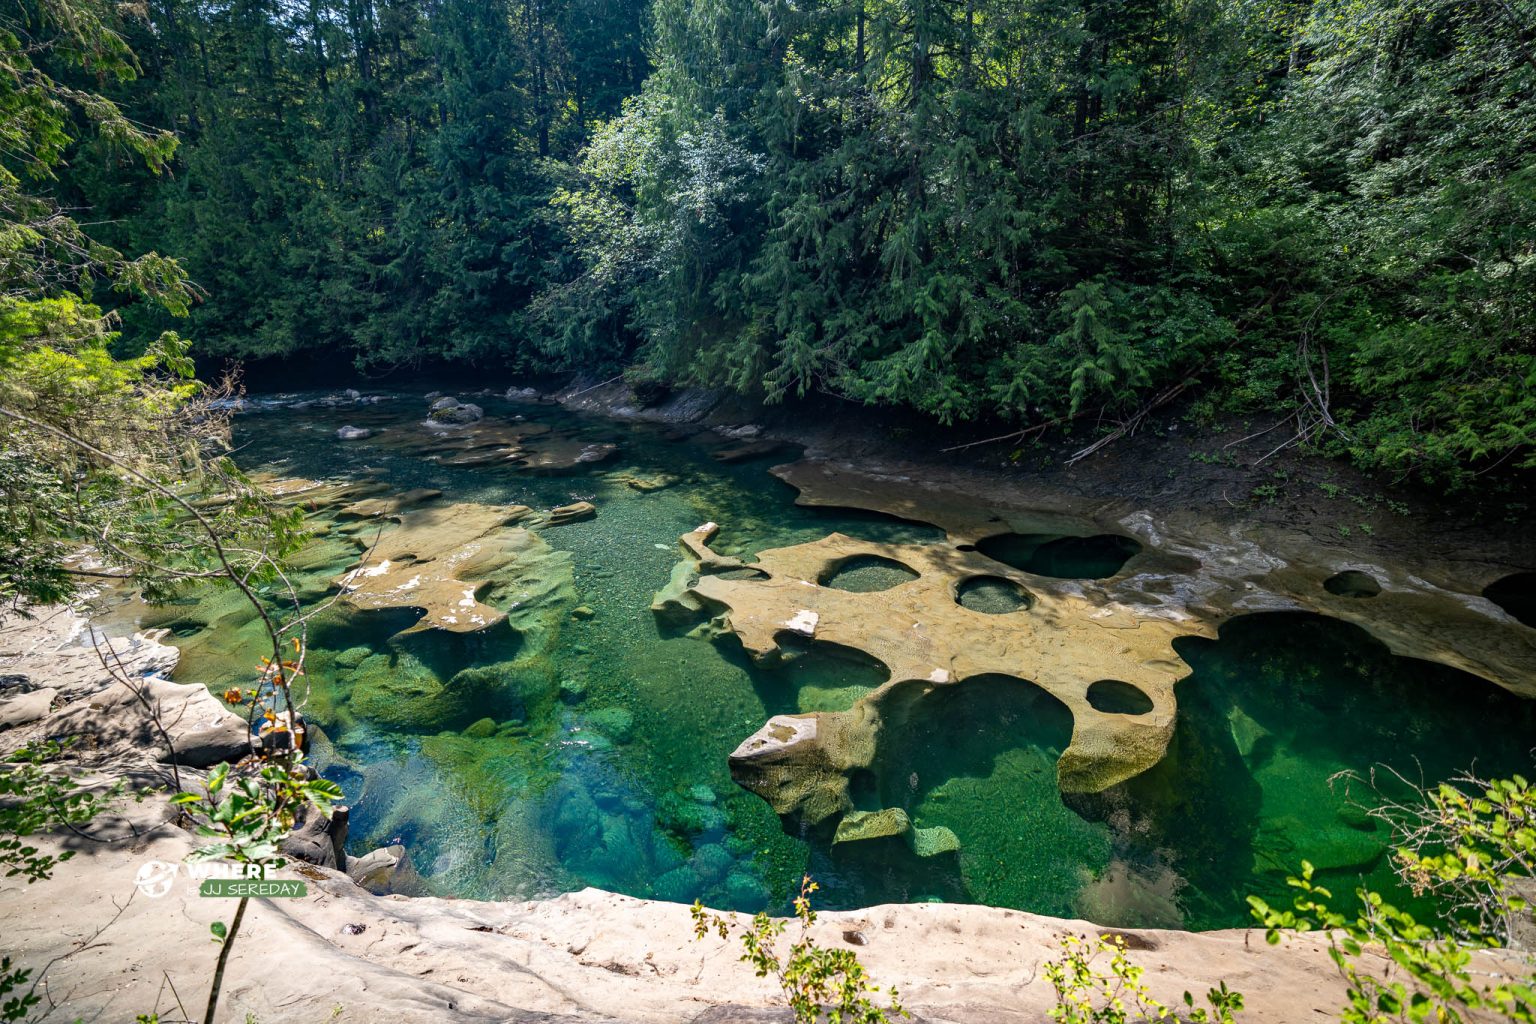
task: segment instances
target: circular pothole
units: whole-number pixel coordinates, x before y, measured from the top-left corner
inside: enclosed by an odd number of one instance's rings
[[[1033,605],[1033,597],[1025,588],[1013,581],[1002,577],[986,575],[969,577],[961,582],[956,589],[956,602],[970,610],[987,614],[1005,614],[1025,610]]]
[[[1536,573],[1517,573],[1499,579],[1484,589],[1483,596],[1497,605],[1518,621],[1528,626],[1536,627]]]
[[[1368,598],[1378,596],[1382,590],[1380,583],[1372,576],[1359,570],[1346,570],[1328,578],[1322,585],[1327,592],[1336,596],[1355,598]]]
[[[1091,706],[1101,712],[1126,715],[1144,715],[1153,709],[1154,703],[1141,689],[1129,683],[1113,679],[1096,681],[1088,687],[1087,698]]]
[[[1003,533],[982,539],[976,545],[981,554],[1011,567],[1037,575],[1067,579],[1101,579],[1116,575],[1129,559],[1141,551],[1142,547],[1136,540],[1122,535],[1104,534],[1083,537],[1046,534]]]
[[[919,578],[919,574],[906,565],[893,559],[875,555],[860,555],[845,559],[835,564],[817,581],[823,586],[850,592],[880,592]]]
[[[741,567],[706,573],[707,574],[724,580],[735,581],[753,580],[758,581],[769,579],[770,575],[762,570],[746,567]]]

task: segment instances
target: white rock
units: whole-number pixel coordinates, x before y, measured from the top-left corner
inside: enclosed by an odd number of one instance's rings
[[[787,629],[808,637],[814,636],[819,619],[819,614],[813,610],[801,609],[790,619],[783,624]]]
[[[53,701],[58,695],[58,691],[49,686],[0,701],[0,728],[7,728],[28,724],[44,717],[49,713]]]

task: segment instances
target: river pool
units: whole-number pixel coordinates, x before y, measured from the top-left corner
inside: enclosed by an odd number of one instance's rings
[[[729,638],[712,640],[660,625],[648,606],[679,560],[678,537],[706,521],[722,524],[714,549],[741,557],[838,533],[880,542],[939,543],[941,530],[866,512],[804,508],[768,468],[797,457],[793,450],[743,450],[742,442],[675,428],[584,418],[551,406],[475,398],[496,421],[543,424],[551,435],[609,456],[551,472],[504,464],[459,465],[379,441],[424,413],[420,395],[396,395],[372,405],[306,405],[295,395],[234,420],[241,465],[289,476],[379,480],[392,492],[432,487],[450,501],[543,509],[591,500],[597,516],[536,531],[569,561],[570,583],[536,660],[513,631],[396,637],[412,613],[331,608],[315,621],[309,665],[315,765],[342,786],[351,807],[349,851],[402,842],[416,874],[409,891],[486,899],[533,898],[584,887],[741,910],[782,909],[804,873],[817,878],[823,907],[938,900],[983,903],[1124,926],[1227,927],[1247,923],[1246,894],[1285,900],[1284,879],[1306,856],[1338,893],[1360,880],[1392,888],[1384,832],[1333,777],[1382,765],[1430,783],[1472,766],[1485,775],[1529,770],[1536,705],[1453,669],[1393,656],[1357,627],[1303,613],[1253,615],[1227,622],[1217,639],[1183,638],[1175,647],[1194,672],[1177,686],[1180,718],[1168,756],[1152,770],[1101,795],[1063,798],[1054,765],[1072,730],[1067,710],[1033,686],[986,678],[939,690],[889,728],[880,765],[862,781],[877,805],[902,807],[918,827],[947,826],[961,849],[925,859],[894,839],[832,845],[827,834],[786,827],[762,800],[732,783],[726,756],[772,714],[843,710],[885,680],[878,665],[811,652],[772,669],[755,666]],[[169,626],[184,654],[176,678],[221,688],[249,684],[260,635],[233,593],[191,594],[170,608],[119,607],[117,626]],[[497,700],[444,721],[402,722],[377,696],[403,679],[445,682],[481,666],[513,666],[527,700]],[[1114,572],[1112,550],[1055,549],[1047,571],[1057,576]],[[346,560],[323,551],[299,567],[311,599],[319,599]],[[346,423],[374,429],[373,439],[339,442],[335,430]],[[492,588],[486,601],[515,601],[513,590]]]

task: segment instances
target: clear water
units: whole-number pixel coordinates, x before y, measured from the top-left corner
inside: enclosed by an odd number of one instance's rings
[[[903,806],[918,827],[948,826],[962,841],[960,853],[920,860],[896,839],[831,846],[828,835],[791,835],[763,802],[731,783],[726,755],[774,713],[845,709],[884,680],[880,665],[816,645],[792,651],[773,669],[754,666],[729,639],[714,643],[660,628],[647,606],[678,560],[677,536],[708,520],[723,526],[715,550],[741,556],[837,532],[884,542],[938,542],[938,530],[866,513],[795,507],[793,491],[765,471],[779,458],[724,465],[709,456],[721,442],[478,398],[492,416],[533,416],[580,441],[618,444],[618,457],[568,475],[537,475],[507,467],[456,467],[333,436],[342,422],[372,427],[421,414],[418,396],[364,410],[319,408],[240,416],[235,429],[242,464],[301,476],[374,476],[395,489],[437,487],[453,500],[548,507],[589,499],[600,509],[596,518],[542,531],[547,543],[572,555],[577,597],[592,615],[565,618],[551,656],[537,670],[560,684],[559,695],[520,689],[522,677],[509,668],[504,691],[447,722],[411,722],[369,695],[359,680],[446,681],[462,670],[519,665],[516,636],[497,634],[389,645],[411,614],[327,611],[313,632],[311,721],[324,730],[313,757],[351,801],[351,852],[398,841],[406,844],[423,893],[482,898],[528,898],[593,885],[637,895],[741,909],[781,908],[804,872],[817,877],[827,907],[924,900],[973,901],[1119,924],[1212,928],[1246,923],[1245,894],[1284,895],[1283,879],[1305,855],[1342,891],[1362,876],[1388,885],[1383,836],[1328,781],[1336,772],[1384,763],[1432,782],[1473,764],[1485,774],[1529,769],[1534,705],[1452,670],[1392,657],[1355,628],[1309,616],[1263,615],[1228,623],[1219,640],[1180,642],[1195,674],[1179,686],[1180,725],[1168,758],[1154,770],[1104,795],[1064,800],[1055,785],[1055,763],[1071,732],[1068,711],[1030,683],[1004,678],[977,679],[931,693],[903,687],[890,694],[877,768],[853,780],[860,807]],[[190,596],[172,609],[119,610],[136,624],[170,625],[185,653],[177,676],[214,687],[247,683],[259,636],[235,597],[222,593]],[[1129,554],[1059,545],[1048,552],[1052,574],[1107,575]],[[307,593],[318,598],[351,557],[343,547],[320,544],[301,559]],[[874,590],[896,583],[882,565],[848,565],[844,586]],[[618,479],[624,472],[676,478],[661,490],[639,491]],[[1013,594],[981,592],[974,597],[999,615],[1012,611]]]

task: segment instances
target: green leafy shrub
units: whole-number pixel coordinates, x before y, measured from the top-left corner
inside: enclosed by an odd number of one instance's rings
[[[802,880],[801,891],[794,901],[795,915],[800,924],[800,935],[783,954],[778,949],[789,920],[772,918],[765,912],[758,912],[745,929],[723,916],[708,913],[698,901],[691,907],[697,940],[714,931],[722,940],[738,933],[744,950],[740,959],[754,966],[758,978],[771,975],[778,981],[798,1024],[887,1024],[894,1018],[907,1016],[894,988],[890,989],[888,1005],[882,1007],[875,1000],[882,990],[872,983],[854,951],[818,946],[808,932],[817,919],[809,898],[819,887],[807,876]]]
[[[1184,1021],[1190,1024],[1231,1024],[1243,1006],[1243,995],[1227,988],[1225,981],[1207,993],[1208,1006],[1196,1007],[1192,993],[1184,992],[1185,1009],[1178,1012],[1156,1000],[1142,980],[1146,969],[1130,961],[1122,935],[1101,935],[1090,941],[1086,936],[1066,935],[1062,941],[1064,956],[1045,965],[1044,972],[1056,993],[1056,1006],[1049,1011],[1049,1018],[1059,1024],[1128,1024],[1147,1021]],[[1109,960],[1101,967],[1103,956]]]
[[[1300,876],[1288,880],[1298,892],[1290,909],[1277,909],[1255,895],[1247,899],[1270,944],[1279,943],[1286,931],[1327,930],[1330,954],[1347,986],[1348,1000],[1339,1019],[1347,1024],[1378,1024],[1384,1022],[1455,1024],[1501,1021],[1536,1023],[1536,965],[1530,955],[1506,950],[1512,931],[1530,908],[1518,882],[1536,872],[1536,793],[1523,777],[1488,782],[1465,776],[1421,793],[1415,802],[1389,802],[1372,813],[1391,823],[1399,840],[1392,853],[1395,869],[1416,893],[1433,895],[1445,909],[1443,920],[1423,921],[1389,902],[1381,893],[1362,887],[1356,891],[1362,909],[1352,918],[1330,909],[1331,891],[1315,883],[1313,864],[1303,860]],[[1384,954],[1397,969],[1393,972],[1376,971],[1361,958],[1367,949]]]

